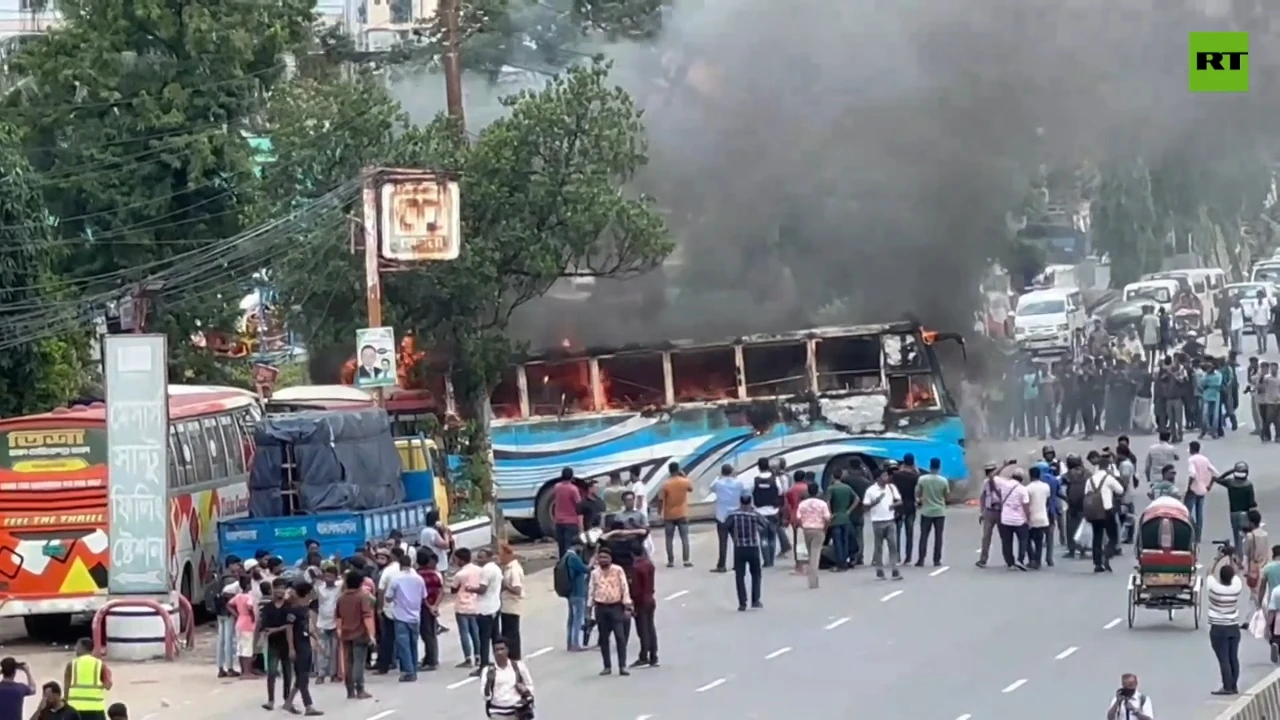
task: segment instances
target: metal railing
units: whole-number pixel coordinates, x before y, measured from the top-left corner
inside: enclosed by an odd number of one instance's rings
[[[1274,671],[1239,697],[1234,703],[1217,716],[1216,720],[1280,720],[1280,669]]]

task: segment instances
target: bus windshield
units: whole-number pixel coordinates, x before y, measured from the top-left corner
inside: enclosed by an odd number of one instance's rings
[[[1280,283],[1280,265],[1267,265],[1253,268],[1251,280],[1258,282]]]

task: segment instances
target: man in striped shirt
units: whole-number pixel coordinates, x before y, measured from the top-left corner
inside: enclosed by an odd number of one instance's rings
[[[752,504],[752,495],[744,494],[740,499],[740,506],[728,515],[725,521],[734,549],[734,571],[739,613],[747,610],[747,595],[745,577],[749,570],[751,577],[751,606],[757,609],[762,608],[761,598],[761,536],[767,534],[771,528],[767,519],[759,513]]]
[[[1240,675],[1239,650],[1241,636],[1240,627],[1239,602],[1244,593],[1244,584],[1238,576],[1233,562],[1218,563],[1216,576],[1210,575],[1206,581],[1208,600],[1208,621],[1210,625],[1210,642],[1220,668],[1222,687],[1213,691],[1214,695],[1238,695],[1238,683]]]

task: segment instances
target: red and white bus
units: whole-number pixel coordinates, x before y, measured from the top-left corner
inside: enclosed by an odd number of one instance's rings
[[[73,614],[94,612],[106,602],[109,559],[107,525],[107,436],[104,403],[98,402],[0,421],[0,617],[22,617],[32,637],[55,636],[68,625]],[[257,397],[251,392],[230,387],[170,385],[168,524],[171,585],[195,604],[202,602],[207,584],[218,579],[217,528],[218,520],[244,516],[248,509],[247,479],[253,453],[252,428],[262,415]]]

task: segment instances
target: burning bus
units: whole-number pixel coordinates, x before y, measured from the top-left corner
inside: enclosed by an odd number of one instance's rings
[[[605,478],[610,472],[639,468],[650,498],[656,493],[669,462],[679,462],[694,483],[699,501],[710,496],[709,485],[726,462],[750,478],[759,458],[785,462],[788,470],[811,469],[825,486],[834,472],[856,456],[872,467],[912,452],[922,464],[939,457],[944,475],[960,484],[967,480],[963,421],[942,377],[935,344],[958,336],[941,336],[907,323],[820,328],[782,334],[758,335],[711,343],[677,342],[610,348],[578,348],[568,341],[550,351],[519,358],[508,367],[491,397],[495,495],[504,515],[521,534],[532,537],[550,533],[550,487],[566,465],[582,478]],[[443,392],[450,406],[454,394]]]

